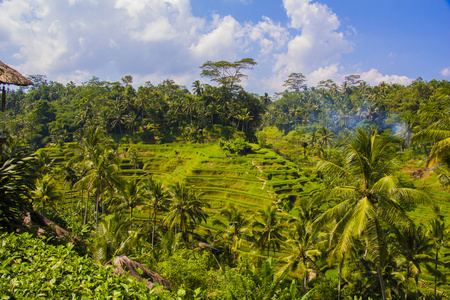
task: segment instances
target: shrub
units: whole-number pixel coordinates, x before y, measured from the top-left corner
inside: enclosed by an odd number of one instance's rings
[[[20,235],[13,233],[2,233],[0,237],[1,246],[0,251],[0,299],[33,299],[38,297],[48,299],[104,299],[108,298],[119,299],[170,299],[165,292],[155,293],[160,287],[156,286],[153,290],[149,290],[143,282],[139,282],[132,278],[115,275],[109,267],[104,267],[94,264],[90,258],[79,256],[72,251],[72,247],[47,245],[44,240],[33,238],[31,234],[25,233]]]

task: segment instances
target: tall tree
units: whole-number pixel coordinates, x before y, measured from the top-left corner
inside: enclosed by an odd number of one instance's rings
[[[236,261],[236,254],[242,238],[242,235],[246,233],[250,224],[250,222],[242,213],[236,206],[231,206],[221,210],[219,214],[225,218],[226,222],[223,222],[217,219],[216,218],[213,222],[214,225],[219,225],[225,227],[225,230],[221,230],[220,234],[222,239],[228,240],[231,244],[231,249],[233,253],[233,260]]]
[[[142,183],[144,190],[144,208],[149,209],[149,219],[152,223],[152,238],[151,236],[152,244],[152,248],[154,248],[155,235],[156,225],[157,216],[158,212],[166,210],[166,206],[170,205],[170,195],[161,182],[154,180],[152,176],[143,180]]]
[[[386,299],[383,276],[381,268],[384,257],[385,242],[382,235],[382,223],[392,224],[401,221],[411,224],[410,220],[401,207],[398,202],[401,198],[417,202],[426,202],[430,199],[426,194],[410,188],[402,188],[396,178],[392,175],[398,165],[395,159],[395,143],[392,138],[379,136],[375,133],[368,133],[361,129],[357,129],[355,139],[347,146],[345,165],[341,167],[329,161],[321,161],[318,166],[318,170],[331,180],[331,185],[320,193],[319,197],[326,199],[334,199],[340,202],[328,209],[316,220],[315,225],[320,227],[333,220],[337,222],[331,237],[331,241],[336,243],[336,252],[341,258],[352,247],[354,240],[364,235],[368,245],[367,250],[376,265],[382,293],[382,298]]]
[[[267,250],[267,256],[269,257],[271,248],[275,254],[276,249],[280,250],[281,242],[285,239],[282,232],[284,227],[283,222],[282,224],[281,219],[277,214],[277,209],[274,205],[270,205],[263,210],[258,211],[259,220],[255,220],[253,223],[254,232],[257,238],[257,242],[259,246],[261,251]]]
[[[204,201],[203,203],[201,198],[202,194],[194,189],[185,186],[184,184],[177,183],[171,188],[172,199],[169,211],[164,220],[170,228],[174,228],[175,232],[179,231],[183,234],[183,238],[187,241],[187,234],[191,228],[192,250],[194,250],[194,229],[199,222],[206,221],[208,216],[202,208],[208,205]]]
[[[284,86],[289,90],[293,91],[298,92],[302,90],[306,90],[307,89],[307,85],[305,84],[306,78],[302,73],[291,73],[288,78],[284,82],[283,86]]]
[[[416,299],[419,299],[419,276],[422,271],[421,264],[433,262],[433,260],[429,254],[431,251],[433,246],[430,239],[426,236],[421,227],[416,228],[413,224],[406,227],[402,230],[394,230],[399,246],[397,250],[404,259],[404,263],[406,270],[406,279],[405,277],[406,285],[405,300],[408,299],[408,291],[409,279],[411,275],[414,275],[416,286]]]
[[[445,276],[440,273],[438,269],[439,253],[442,248],[450,248],[450,229],[446,226],[443,215],[442,216],[440,212],[440,208],[436,207],[434,208],[436,214],[435,218],[429,221],[429,229],[427,235],[430,239],[434,245],[435,255],[434,260],[435,258],[434,281],[434,298],[437,299],[437,280],[438,276],[445,279]]]
[[[233,91],[239,88],[239,84],[243,79],[247,78],[247,75],[243,73],[244,70],[248,70],[253,68],[257,63],[254,59],[250,58],[245,58],[238,61],[233,62],[223,61],[216,61],[218,62],[209,61],[205,62],[200,68],[202,69],[201,76],[208,77],[212,81],[214,81],[228,90]]]

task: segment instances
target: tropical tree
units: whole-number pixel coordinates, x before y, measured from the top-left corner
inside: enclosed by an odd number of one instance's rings
[[[208,216],[202,208],[207,206],[207,203],[201,201],[202,193],[192,188],[187,187],[183,184],[177,183],[171,187],[170,191],[172,198],[168,213],[164,219],[164,222],[168,223],[169,228],[174,228],[175,236],[178,230],[183,234],[184,241],[187,241],[187,234],[191,228],[192,250],[194,250],[194,229],[199,222],[206,221]]]
[[[258,246],[263,253],[267,249],[267,257],[269,257],[271,248],[274,253],[278,249],[279,251],[282,241],[286,239],[283,235],[283,230],[284,226],[281,219],[277,214],[277,209],[274,205],[270,205],[263,210],[258,211],[259,220],[255,220],[252,225],[254,229],[254,234],[256,237]]]
[[[330,132],[328,128],[324,127],[321,127],[321,128],[317,130],[316,135],[317,140],[319,149],[323,149],[325,146],[328,150],[331,145],[332,141],[332,140],[334,137],[334,133]],[[323,151],[319,151],[319,156],[320,158],[320,153]]]
[[[435,208],[436,217],[429,221],[429,229],[427,235],[430,239],[434,246],[435,251],[435,255],[434,260],[435,258],[434,281],[434,294],[436,300],[437,298],[437,278],[440,277],[445,279],[445,276],[439,272],[438,268],[439,254],[441,248],[450,248],[450,229],[446,225],[443,217],[440,213],[440,209],[436,207]]]
[[[115,187],[118,187],[122,185],[122,180],[120,176],[120,167],[119,169],[120,158],[116,155],[115,151],[111,148],[102,144],[98,144],[95,148],[92,154],[87,157],[83,160],[83,165],[87,171],[83,178],[79,181],[86,185],[88,192],[95,189],[95,200],[96,198],[95,208],[96,216],[95,218],[96,228],[98,225],[99,204],[102,206],[102,213],[105,213],[104,200],[104,194],[107,189],[112,193]]]
[[[44,212],[47,208],[51,208],[53,210],[57,211],[57,200],[61,199],[61,195],[58,190],[56,183],[52,175],[46,173],[45,175],[37,179],[35,185],[35,189],[31,191],[31,195],[33,200],[33,206],[35,209],[39,209]]]
[[[298,92],[301,90],[306,90],[307,88],[306,83],[305,85],[306,77],[301,73],[291,73],[288,78],[289,79],[285,80],[283,86],[285,86],[288,90],[292,90],[293,91]]]
[[[329,161],[321,161],[316,168],[332,181],[330,186],[318,194],[319,198],[339,201],[336,205],[326,210],[314,223],[316,227],[321,227],[334,220],[336,224],[331,234],[330,243],[336,243],[335,253],[341,258],[350,250],[355,240],[362,236],[366,239],[367,250],[376,266],[381,288],[383,299],[386,299],[383,277],[381,270],[384,249],[386,245],[382,235],[382,223],[391,224],[402,221],[406,224],[411,224],[410,220],[399,204],[399,199],[407,199],[411,201],[424,203],[429,201],[428,195],[414,189],[401,187],[398,180],[392,175],[398,166],[395,156],[395,143],[392,138],[385,136],[380,136],[375,133],[368,133],[361,129],[357,129],[355,139],[347,146],[345,165],[341,167]]]
[[[406,284],[405,300],[408,298],[408,287],[410,277],[413,273],[416,285],[416,299],[419,299],[419,276],[422,271],[421,266],[423,264],[433,262],[432,258],[429,254],[433,247],[430,239],[424,234],[422,227],[416,227],[412,224],[406,227],[402,230],[394,229],[399,247],[396,249],[404,259],[404,265],[406,269],[405,286]]]
[[[144,205],[143,208],[149,210],[149,219],[152,223],[152,238],[151,236],[152,244],[152,248],[154,248],[155,233],[156,227],[157,214],[158,212],[166,210],[166,206],[170,205],[170,195],[161,182],[153,180],[152,176],[141,181],[142,187],[144,191],[143,196]]]
[[[33,190],[36,177],[34,170],[35,157],[25,154],[24,149],[12,147],[8,145],[7,149],[0,157],[0,230],[14,231],[16,228],[20,227],[23,222],[22,217],[25,211],[32,209],[30,191]]]
[[[288,222],[293,225],[294,229],[289,232],[289,237],[286,242],[287,246],[288,255],[282,259],[285,263],[283,269],[289,269],[292,271],[299,271],[303,279],[303,292],[307,293],[307,284],[310,272],[312,271],[323,276],[319,268],[316,264],[316,260],[322,253],[317,247],[318,238],[314,234],[316,233],[311,229],[311,224],[300,219],[294,218]]]
[[[129,250],[131,246],[138,237],[138,231],[129,231],[130,225],[130,220],[125,218],[122,214],[112,214],[101,220],[93,240],[92,246],[93,259],[103,264],[109,261],[116,256],[124,254]]]
[[[140,180],[134,177],[129,181],[123,182],[119,188],[119,194],[120,192],[119,200],[119,204],[117,208],[119,210],[124,207],[129,210],[130,218],[129,220],[132,224],[133,216],[133,209],[139,205],[143,203],[143,198],[145,190]]]
[[[251,69],[258,63],[251,58],[245,58],[238,61],[233,62],[223,61],[214,62],[210,61],[205,62],[200,68],[202,69],[201,76],[208,77],[213,81],[217,82],[221,86],[230,91],[233,91],[239,87],[238,85],[242,79],[248,78],[243,72],[242,70]]]
[[[239,246],[243,235],[247,233],[250,222],[242,213],[236,206],[231,206],[221,210],[220,215],[225,218],[225,222],[224,222],[216,218],[213,222],[214,225],[218,225],[222,226],[226,228],[225,230],[221,230],[219,234],[221,238],[230,242],[231,242],[231,247],[233,254],[233,260],[236,261],[236,256],[237,250]]]

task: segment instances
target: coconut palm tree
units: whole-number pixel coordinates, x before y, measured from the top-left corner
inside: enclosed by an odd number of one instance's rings
[[[92,251],[94,260],[101,262],[103,264],[110,260],[114,257],[125,253],[138,238],[138,231],[129,231],[130,225],[130,220],[125,218],[122,214],[111,214],[101,221],[98,227],[91,250]]]
[[[282,233],[284,226],[281,219],[277,214],[277,208],[273,205],[269,205],[265,209],[258,212],[259,220],[255,220],[252,225],[255,230],[254,234],[257,238],[257,243],[259,246],[261,251],[267,250],[267,257],[269,257],[271,248],[275,254],[276,249],[280,250],[281,242],[285,239]]]
[[[381,270],[382,255],[385,242],[381,233],[382,226],[381,222],[388,224],[401,221],[407,224],[412,222],[400,206],[398,201],[403,198],[411,201],[424,203],[430,201],[425,193],[409,188],[402,188],[392,174],[398,166],[395,157],[395,143],[392,138],[379,136],[375,133],[368,133],[361,129],[357,129],[353,141],[347,146],[345,165],[341,167],[329,161],[321,161],[317,167],[331,182],[330,186],[318,194],[319,199],[334,199],[339,203],[326,210],[313,224],[319,228],[332,221],[336,221],[336,225],[331,233],[330,243],[336,243],[336,254],[340,257],[344,257],[356,239],[364,235],[367,243],[367,250],[377,267],[377,271],[382,291],[382,298],[386,299],[383,277]]]
[[[446,278],[438,271],[438,267],[439,253],[442,248],[450,248],[450,229],[445,224],[444,218],[440,213],[440,208],[435,207],[435,214],[436,214],[435,218],[429,221],[429,229],[427,235],[430,239],[434,245],[435,253],[435,258],[436,262],[434,272],[435,270],[434,279],[434,295],[436,300],[437,293],[436,295],[437,289],[437,277],[440,276]]]
[[[236,256],[237,250],[240,244],[242,236],[247,232],[250,222],[242,213],[236,206],[231,206],[221,210],[220,215],[225,218],[225,222],[217,219],[216,218],[213,222],[214,225],[218,225],[224,227],[225,229],[220,231],[220,235],[222,239],[226,240],[231,242],[231,247],[233,254],[233,260],[236,261]]]
[[[141,180],[142,187],[144,191],[143,196],[144,205],[143,208],[149,210],[149,219],[152,223],[152,248],[154,248],[155,232],[156,226],[157,212],[166,210],[166,206],[170,205],[170,194],[161,182],[156,181],[151,177]]]
[[[86,184],[88,192],[94,190],[97,192],[95,197],[96,201],[95,207],[96,217],[95,222],[97,228],[98,224],[99,205],[102,204],[102,213],[105,213],[104,203],[105,205],[104,194],[106,190],[113,191],[115,187],[119,187],[123,184],[119,174],[120,169],[119,167],[120,159],[111,148],[102,144],[98,144],[95,148],[92,154],[85,158],[82,163],[88,171],[80,181],[82,184]]]
[[[414,134],[412,140],[418,143],[430,141],[434,143],[427,161],[427,167],[431,167],[445,159],[448,158],[450,151],[450,110],[448,107],[445,109],[439,109],[438,107],[428,106],[418,112],[422,120],[426,124],[424,129]]]
[[[320,154],[322,153],[324,148],[325,148],[329,149],[332,143],[332,139],[334,138],[334,133],[332,133],[329,129],[325,127],[322,127],[316,131],[316,136],[318,143],[318,155],[320,159]]]
[[[307,284],[310,272],[313,270],[317,273],[323,275],[315,262],[316,258],[320,256],[321,252],[317,247],[318,238],[313,234],[315,233],[310,226],[312,224],[296,218],[294,218],[288,222],[294,225],[294,229],[289,232],[289,237],[286,242],[287,246],[288,256],[282,258],[286,265],[282,269],[288,268],[292,271],[300,271],[303,279],[303,290],[305,294],[307,291]]]
[[[120,209],[123,207],[129,209],[130,219],[130,223],[132,223],[133,217],[133,209],[137,206],[143,203],[143,199],[145,190],[139,179],[134,178],[129,181],[124,182],[119,188],[119,192],[120,194],[119,199],[120,203],[117,208]]]
[[[168,224],[169,228],[174,228],[175,234],[179,231],[183,234],[184,241],[187,241],[187,234],[191,228],[192,250],[194,250],[194,238],[193,231],[197,224],[206,220],[208,216],[202,208],[208,206],[206,202],[202,202],[202,193],[192,188],[186,187],[184,184],[176,183],[170,190],[172,197],[171,203],[169,211],[164,220]]]
[[[406,275],[405,279],[406,285],[405,300],[408,298],[408,287],[410,277],[413,273],[416,285],[416,299],[419,299],[419,276],[422,271],[421,264],[433,262],[432,258],[429,254],[433,247],[430,239],[424,234],[422,227],[415,227],[415,225],[406,226],[403,230],[393,229],[399,246],[397,250],[404,259],[404,263],[406,270]]]
[[[35,189],[31,191],[31,195],[33,200],[34,205],[33,205],[35,209],[39,209],[44,212],[49,206],[53,210],[57,211],[57,201],[62,197],[58,191],[55,180],[51,174],[46,174],[37,179],[35,185]]]

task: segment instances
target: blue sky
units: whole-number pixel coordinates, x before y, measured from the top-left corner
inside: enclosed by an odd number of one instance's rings
[[[71,81],[81,83],[96,75],[102,80],[118,81],[124,75],[132,75],[136,86],[148,81],[157,84],[168,78],[188,87],[198,78],[203,83],[209,83],[206,78],[200,78],[200,65],[208,60],[238,60],[245,57],[254,58],[259,64],[248,73],[249,77],[243,84],[247,91],[262,94],[283,91],[283,81],[293,72],[300,72],[307,76],[309,86],[330,78],[339,83],[349,74],[358,74],[372,86],[383,81],[407,85],[419,76],[426,80],[450,80],[450,2],[442,0],[386,0],[372,1],[350,0],[343,1],[333,0],[314,1],[304,0],[47,0],[0,0],[0,60],[14,67],[24,74],[45,74],[49,79],[64,83]]]

